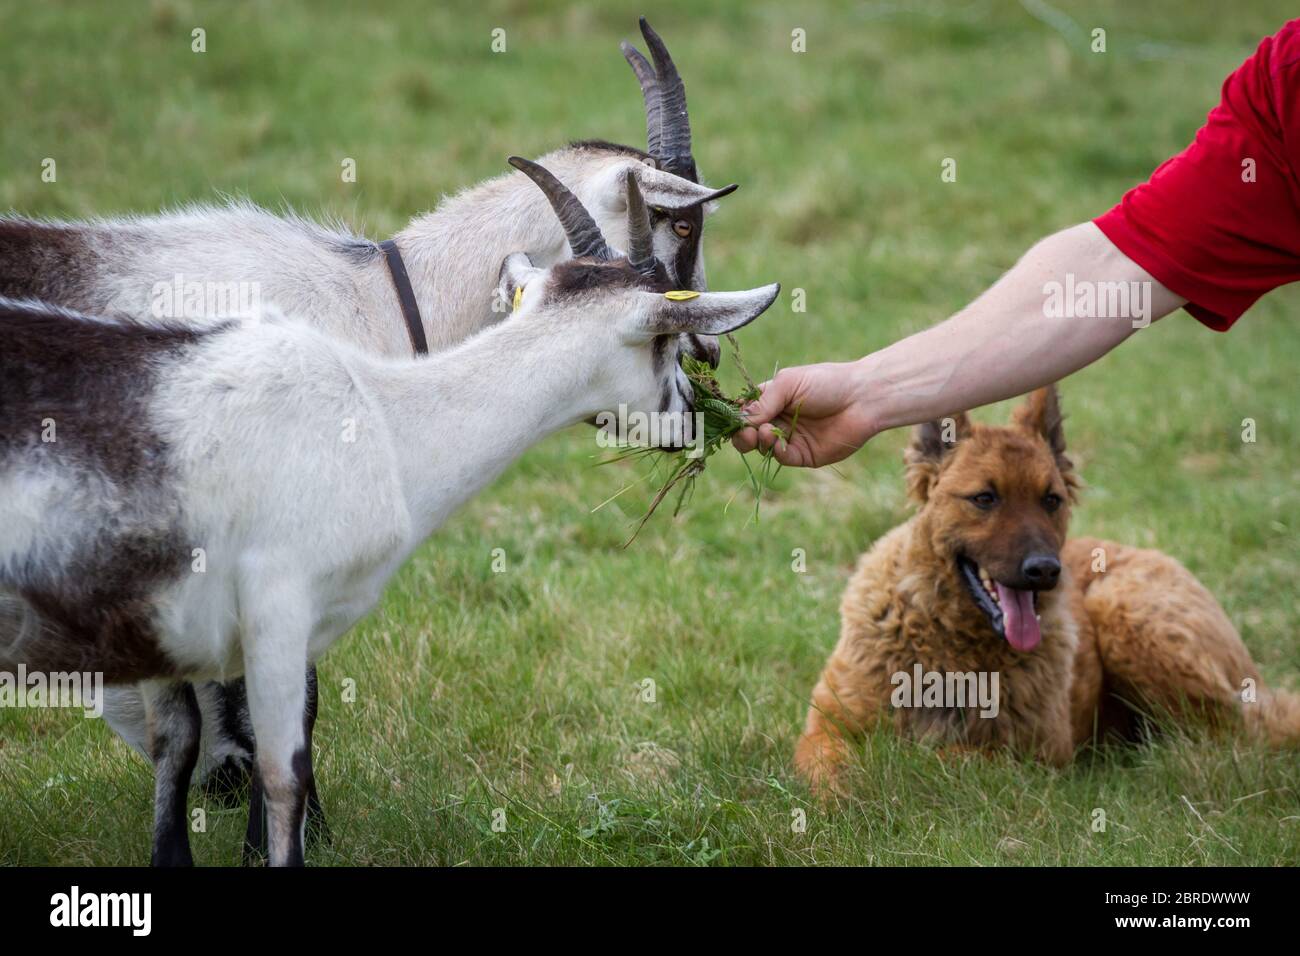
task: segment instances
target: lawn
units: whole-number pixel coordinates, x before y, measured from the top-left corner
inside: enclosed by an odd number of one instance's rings
[[[345,3],[4,3],[0,4],[0,55],[9,83],[0,138],[0,209],[64,218],[141,211],[233,194],[340,220],[381,239],[449,192],[504,170],[507,154],[536,155],[573,138],[645,143],[639,94],[617,47],[643,11],[666,38],[687,82],[698,159],[710,182],[743,184],[707,226],[709,284],[722,290],[775,280],[806,295],[806,311],[793,312],[789,295],[739,338],[752,369],[861,355],[941,319],[978,294],[1039,237],[1100,213],[1194,134],[1230,71],[1295,10],[1280,0],[1224,8],[1216,2],[942,2],[793,5],[775,0],[569,6],[552,2],[386,3],[380,13]],[[1196,738],[1087,754],[1063,772],[1005,759],[942,760],[927,748],[883,737],[869,742],[849,800],[832,809],[814,802],[789,768],[809,692],[838,632],[838,598],[857,555],[905,516],[899,433],[883,435],[835,470],[782,473],[756,524],[740,486],[745,469],[732,453],[717,456],[681,518],[656,515],[629,549],[620,547],[649,495],[638,490],[591,511],[639,473],[598,467],[591,429],[572,429],[537,446],[424,546],[393,581],[381,606],[323,660],[317,770],[334,840],[308,853],[312,864],[1043,864],[1272,865],[1300,860],[1300,760]],[[1300,457],[1298,289],[1272,294],[1226,335],[1177,313],[1062,385],[1072,451],[1088,484],[1073,530],[1172,552],[1217,594],[1270,681],[1298,685]],[[63,712],[0,710],[0,864],[140,864],[148,861],[151,771],[101,723]],[[199,864],[237,863],[245,813],[198,799],[207,830],[192,837]],[[1107,30],[1107,52],[1089,52],[1091,28]],[[957,182],[941,182],[941,161],[957,159]],[[193,28],[206,29],[206,53],[190,52]],[[41,181],[43,158],[57,160],[57,183]],[[340,181],[343,158],[356,159],[357,182]],[[1240,440],[1244,418],[1256,421],[1257,442]],[[794,29],[806,30],[806,53],[791,52]],[[493,29],[505,29],[506,52],[491,52]],[[806,553],[806,573],[791,570],[795,548]]]

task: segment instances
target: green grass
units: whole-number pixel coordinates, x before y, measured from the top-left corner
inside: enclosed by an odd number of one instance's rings
[[[560,3],[385,4],[383,17],[342,4],[158,2],[151,4],[17,4],[0,5],[0,52],[9,85],[0,140],[0,207],[57,217],[141,211],[229,192],[343,218],[378,238],[447,192],[504,170],[508,153],[537,154],[571,138],[643,141],[639,93],[616,47],[647,11],[685,71],[701,167],[713,182],[744,184],[708,225],[709,278],[716,289],[775,281],[807,291],[807,313],[782,303],[739,336],[751,369],[861,355],[942,318],[980,292],[1040,236],[1098,213],[1190,139],[1232,68],[1295,11],[1281,0],[1237,6],[1227,18],[1217,2],[1056,4],[1085,28],[1106,27],[1110,52],[1095,56],[1010,2],[827,5],[792,14],[786,2],[611,4],[570,10]],[[650,492],[590,511],[636,473],[603,467],[589,429],[546,440],[447,525],[395,578],[382,605],[323,661],[318,773],[336,839],[311,862],[431,864],[1284,864],[1300,860],[1300,761],[1198,740],[1088,756],[1064,772],[1004,759],[945,762],[924,748],[885,737],[871,742],[851,800],[834,813],[813,804],[788,767],[810,689],[837,635],[839,595],[856,555],[904,516],[899,433],[882,436],[836,472],[782,472],[754,526],[747,507],[722,508],[746,473],[731,454],[715,456],[681,519],[661,509],[629,550],[619,550]],[[1300,508],[1296,290],[1282,290],[1262,302],[1227,336],[1177,314],[1063,385],[1071,448],[1089,484],[1073,530],[1169,550],[1216,592],[1271,681],[1289,683],[1300,673],[1297,518]],[[148,853],[151,774],[102,724],[61,713],[0,711],[0,863],[145,863]],[[244,812],[208,806],[208,831],[193,838],[200,864],[236,862]],[[207,28],[207,54],[190,53],[192,27]],[[492,28],[507,29],[508,53],[489,52]],[[942,158],[958,159],[958,183],[940,182]],[[358,183],[339,181],[343,156],[357,159]],[[807,30],[807,54],[789,52],[792,28]],[[40,161],[57,158],[58,183],[41,182]],[[1245,417],[1258,422],[1257,443],[1238,440]],[[806,550],[807,574],[791,572],[792,549]],[[1094,808],[1106,810],[1107,831],[1091,832]],[[493,809],[505,808],[505,831],[492,830]],[[356,681],[356,703],[342,701],[344,681]],[[490,570],[498,547],[508,570]]]

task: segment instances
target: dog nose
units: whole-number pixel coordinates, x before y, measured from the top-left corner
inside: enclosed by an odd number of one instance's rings
[[[1028,584],[1030,588],[1036,590],[1053,588],[1058,581],[1061,568],[1060,562],[1056,556],[1044,554],[1034,554],[1025,558],[1021,565],[1021,576]]]

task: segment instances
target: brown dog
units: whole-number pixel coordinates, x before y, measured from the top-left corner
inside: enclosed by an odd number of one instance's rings
[[[978,749],[1006,748],[1059,765],[1069,761],[1078,745],[1112,731],[1131,738],[1141,714],[1156,713],[1241,728],[1276,745],[1300,744],[1300,697],[1267,689],[1237,632],[1211,594],[1177,561],[1159,552],[1090,539],[1065,539],[1079,483],[1066,452],[1056,388],[1036,391],[1016,410],[1009,428],[971,424],[964,414],[918,427],[905,457],[909,495],[921,506],[915,516],[880,539],[861,561],[842,599],[842,635],[815,689],[794,762],[815,789],[833,788],[851,737],[885,720],[904,735]],[[978,679],[996,690],[994,707],[975,705],[971,699]]]

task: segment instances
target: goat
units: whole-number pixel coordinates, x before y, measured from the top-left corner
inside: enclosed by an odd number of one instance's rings
[[[378,357],[283,318],[199,327],[95,318],[39,303],[0,301],[0,593],[0,670],[101,671],[107,683],[135,682],[143,689],[155,775],[154,864],[191,864],[185,811],[188,780],[198,754],[201,717],[192,682],[243,673],[256,745],[255,772],[265,801],[270,864],[302,865],[306,796],[314,774],[304,721],[307,667],[375,605],[387,581],[416,546],[529,446],[552,432],[618,406],[686,417],[693,411],[692,389],[678,361],[683,334],[717,336],[749,323],[775,301],[779,285],[677,301],[666,266],[655,257],[652,225],[633,174],[626,174],[628,255],[616,256],[582,203],[544,168],[512,156],[550,201],[576,257],[544,270],[517,252],[499,268],[498,292],[518,305],[514,315],[454,349],[420,361]],[[196,546],[208,554],[205,572],[193,574],[189,560]],[[41,440],[48,418],[57,421],[56,441]]]
[[[159,311],[176,319],[179,303],[170,292],[178,277],[209,288],[236,281],[253,285],[260,301],[300,315],[324,332],[376,355],[399,356],[411,351],[384,256],[377,244],[348,232],[291,215],[277,216],[245,202],[218,208],[197,206],[161,215],[76,223],[0,217],[0,296],[34,298],[86,313],[146,317]],[[576,142],[541,159],[592,210],[601,229],[617,247],[625,247],[628,171],[650,206],[655,255],[664,262],[676,289],[707,289],[701,244],[704,213],[736,186],[716,190],[700,185],[682,79],[663,41],[641,17],[640,27],[653,63],[626,42],[621,47],[641,86],[646,117],[647,151],[599,141]],[[517,249],[544,267],[564,260],[573,251],[539,192],[518,172],[487,181],[442,202],[435,211],[417,218],[396,236],[430,347],[435,351],[451,347],[502,318],[509,306],[495,296],[495,264]],[[242,685],[235,681],[195,688],[203,720],[197,777],[217,796],[239,792],[255,746]],[[144,698],[137,688],[116,687],[105,698],[105,720],[130,744],[148,756]],[[715,340],[690,335],[686,342],[694,356],[716,365],[719,351]],[[250,853],[264,843],[256,792],[247,835]],[[323,817],[314,788],[308,793],[311,820],[323,828]],[[204,310],[185,321],[219,322],[223,310]],[[314,723],[314,674],[310,682],[308,734]],[[159,310],[161,294],[173,301]]]
[[[187,283],[221,286],[233,281],[256,285],[260,300],[301,312],[324,331],[380,355],[404,355],[411,347],[398,313],[391,276],[379,245],[345,230],[292,215],[278,216],[249,203],[235,202],[223,207],[193,206],[160,215],[81,222],[47,222],[0,216],[0,297],[37,299],[87,313],[148,317],[179,275]],[[615,246],[625,247],[626,174],[631,171],[650,209],[656,251],[678,289],[706,289],[701,240],[704,213],[738,186],[713,189],[699,184],[682,81],[664,43],[642,18],[641,25],[655,65],[624,43],[644,93],[649,152],[602,141],[577,141],[538,160],[584,201]],[[543,267],[565,260],[571,252],[541,197],[521,175],[494,178],[443,200],[434,211],[416,218],[395,236],[432,349],[451,347],[500,319],[509,309],[494,300],[495,265],[511,252],[523,251]]]

